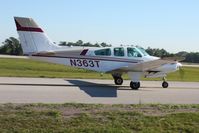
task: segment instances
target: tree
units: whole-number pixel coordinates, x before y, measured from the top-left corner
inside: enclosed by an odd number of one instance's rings
[[[152,56],[163,57],[171,56],[170,55],[170,53],[163,49],[152,48],[148,47],[146,50],[146,52]]]
[[[184,61],[187,62],[195,63],[199,63],[199,52],[193,53],[195,52],[190,52],[192,53],[188,53],[186,56]]]
[[[109,47],[112,45],[108,44],[104,43],[104,42],[100,44],[98,43],[93,44],[89,42],[84,43],[82,40],[78,40],[78,41],[74,43],[72,42],[68,42],[68,43],[65,41],[61,41],[59,45],[62,46],[76,46],[91,47],[101,47],[99,46],[105,47]]]
[[[0,53],[3,54],[18,55],[22,55],[23,54],[21,46],[18,39],[14,38],[15,37],[11,37],[7,39],[3,42],[4,45],[0,47]]]
[[[185,51],[181,51],[181,52],[176,53],[176,55],[182,57],[187,57],[185,56],[189,53]]]
[[[153,50],[152,48],[148,47],[146,50],[146,52],[150,55],[154,55]]]
[[[61,46],[67,46],[67,42],[66,41],[62,41],[58,44]]]
[[[95,46],[89,42],[85,43],[82,45],[84,46],[90,47]]]
[[[81,40],[79,40],[75,43],[79,46],[82,46],[83,45],[83,41]]]

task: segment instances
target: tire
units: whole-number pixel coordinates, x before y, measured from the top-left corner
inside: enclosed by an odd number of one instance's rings
[[[122,85],[123,83],[123,79],[120,77],[116,78],[115,77],[114,81],[116,85]]]
[[[138,88],[140,88],[140,82],[137,82]]]
[[[140,82],[132,82],[131,80],[130,85],[130,87],[134,90],[138,90],[140,86]]]
[[[169,85],[168,82],[164,81],[162,84],[163,89],[164,88],[168,88]]]

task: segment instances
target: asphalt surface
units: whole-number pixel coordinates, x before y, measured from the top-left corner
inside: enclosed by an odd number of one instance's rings
[[[199,104],[199,82],[170,82],[170,87],[166,89],[161,88],[161,81],[142,81],[140,90],[131,90],[129,86],[129,81],[124,81],[124,84],[122,86],[118,86],[114,85],[112,80],[80,79],[59,79],[37,78],[14,78],[0,77],[0,103],[66,103],[70,102],[75,103],[90,103],[113,104],[139,104],[146,103],[177,104]]]

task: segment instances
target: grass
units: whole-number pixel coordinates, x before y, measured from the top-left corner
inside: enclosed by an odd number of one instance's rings
[[[109,74],[103,74],[103,76],[99,73],[82,69],[75,68],[71,67],[68,67],[61,65],[47,63],[36,61],[24,59],[15,59],[1,58],[0,61],[0,76],[5,77],[39,77],[58,78],[80,78],[99,79],[112,79],[112,76]],[[189,67],[185,67],[183,68],[184,72],[184,79],[180,78],[180,75],[178,71],[173,73],[169,74],[167,79],[169,80],[178,81],[194,81],[198,82],[199,80],[199,76],[198,78],[199,73],[199,69],[197,68]],[[159,79],[153,79],[149,78],[149,79],[142,78],[142,80],[161,80]],[[128,79],[128,75],[124,75],[124,79]]]
[[[82,104],[69,103],[65,104],[0,104],[0,132],[21,132],[19,133],[28,132],[47,132],[45,133],[54,132],[71,132],[69,133],[78,132],[84,132],[88,133],[99,132],[116,132],[120,133],[122,132],[126,133],[135,132],[151,133],[168,132],[176,133],[181,132],[199,132],[199,105],[162,105],[158,104],[154,105],[116,105],[86,104]]]
[[[59,78],[100,78],[100,73],[98,73],[82,69],[75,68],[69,67],[63,66],[65,65],[60,65],[42,62],[24,59],[5,59],[1,58],[0,61],[0,76],[17,77],[40,77]],[[104,77],[111,77],[111,75],[105,74],[106,76]]]

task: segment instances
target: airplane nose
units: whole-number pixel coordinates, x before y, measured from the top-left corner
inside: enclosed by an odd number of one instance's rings
[[[178,67],[182,67],[182,64],[178,62],[177,65]]]
[[[177,68],[181,68],[182,66],[182,64],[178,62],[177,62],[176,66],[177,64]]]

